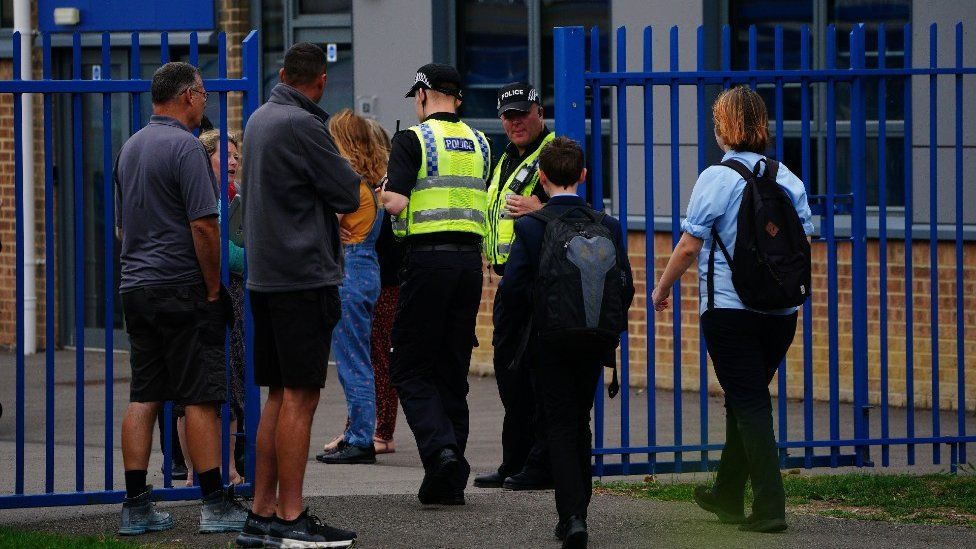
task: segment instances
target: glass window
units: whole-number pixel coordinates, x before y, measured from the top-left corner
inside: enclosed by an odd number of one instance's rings
[[[301,15],[318,15],[341,14],[351,13],[352,5],[352,0],[298,0],[298,13]]]
[[[806,24],[810,29],[810,66],[815,69],[827,67],[826,48],[828,25],[835,25],[836,53],[833,62],[837,68],[849,68],[851,59],[848,36],[855,24],[869,19],[865,37],[865,63],[868,68],[879,67],[879,24],[885,23],[886,67],[901,67],[904,63],[903,26],[911,20],[911,0],[784,0],[773,2],[766,0],[730,0],[729,21],[732,30],[732,69],[744,70],[749,68],[749,26],[756,25],[757,49],[756,68],[762,70],[775,68],[775,27],[783,27],[783,62],[786,69],[800,68],[800,29]],[[904,205],[903,183],[904,165],[900,150],[903,141],[904,95],[901,81],[894,79],[885,84],[885,118],[888,124],[886,185],[889,205]],[[810,89],[811,141],[811,187],[814,193],[824,192],[826,175],[818,164],[824,160],[827,124],[826,84],[815,84]],[[837,121],[837,193],[849,192],[851,161],[849,157],[851,106],[851,84],[839,81],[835,86],[834,114]],[[785,126],[783,159],[795,173],[800,174],[800,134],[801,92],[799,84],[785,84],[783,92],[783,119],[794,122]],[[878,205],[878,157],[877,124],[868,124],[867,152],[868,205]],[[878,82],[867,82],[864,87],[867,120],[878,120],[880,91]],[[775,86],[761,83],[756,89],[763,97],[769,110],[771,130],[776,124]]]
[[[506,84],[520,80],[529,80],[528,13],[526,3],[522,0],[465,0],[458,3],[458,68],[462,76],[464,93],[463,116],[470,118],[497,118],[497,89]]]
[[[849,35],[856,24],[866,20],[870,20],[865,37],[865,67],[870,68],[879,67],[879,25],[884,22],[886,47],[885,63],[887,67],[904,67],[904,25],[910,22],[911,0],[833,0],[828,3],[827,23],[835,25],[837,50],[835,63],[838,68],[849,68],[851,63]],[[886,100],[886,120],[903,120],[904,99],[903,88],[900,81],[894,80],[888,82]],[[868,119],[877,119],[879,94],[877,85],[867,85],[864,89]],[[841,96],[838,92],[838,101],[844,104],[850,104],[849,85]],[[843,119],[850,119],[847,113]]]
[[[0,27],[5,28],[13,28],[14,24],[13,9],[13,0],[0,0]]]
[[[583,25],[587,32],[586,45],[587,66],[593,66],[589,57],[591,49],[590,31],[594,26],[600,30],[600,67],[604,70],[610,69],[610,17],[608,0],[552,0],[543,2],[541,10],[541,38],[542,82],[537,84],[542,94],[544,107],[550,117],[554,112],[554,85],[552,80],[554,72],[553,29],[557,27]],[[601,105],[603,118],[610,118],[610,94],[604,92]],[[591,117],[592,92],[588,87],[587,96],[586,117]]]
[[[263,0],[261,14],[261,42],[264,74],[262,83],[264,99],[267,100],[270,96],[271,91],[278,82],[278,72],[283,62],[284,42],[284,11],[283,0]]]

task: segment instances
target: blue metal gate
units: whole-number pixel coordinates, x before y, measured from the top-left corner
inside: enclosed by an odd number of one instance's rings
[[[145,124],[141,114],[144,94],[150,91],[150,80],[140,79],[140,33],[133,33],[129,50],[133,79],[112,79],[110,34],[102,34],[100,79],[82,80],[82,36],[73,34],[71,80],[53,80],[52,34],[40,35],[43,58],[43,79],[34,81],[20,80],[20,48],[33,46],[31,38],[13,34],[13,80],[0,82],[0,93],[14,94],[14,121],[16,220],[16,399],[12,406],[16,424],[14,461],[0,464],[0,477],[14,478],[14,493],[0,494],[0,509],[5,508],[121,502],[125,492],[116,488],[114,402],[114,362],[112,350],[116,348],[110,321],[104,335],[105,363],[103,481],[94,491],[86,484],[85,385],[85,275],[83,262],[87,254],[101,253],[105,263],[104,293],[106,315],[113,315],[116,286],[113,264],[115,260],[114,209],[112,115],[113,100],[127,102],[132,113],[130,128],[132,134]],[[54,212],[55,190],[54,145],[55,97],[62,94],[70,97],[72,165],[60,168],[74,174],[73,222],[75,229],[73,249],[75,295],[75,390],[74,491],[55,492],[55,348],[55,231]],[[28,370],[25,357],[23,245],[25,205],[23,201],[24,169],[22,154],[23,132],[22,94],[42,94],[43,102],[44,190],[46,341],[44,372]],[[243,75],[238,79],[227,78],[227,38],[222,32],[217,39],[217,77],[203,79],[209,92],[218,94],[222,183],[221,196],[227,197],[227,153],[228,93],[241,92],[244,122],[258,106],[260,85],[258,35],[253,30],[242,43]],[[87,136],[83,132],[82,95],[95,93],[102,98],[103,147],[101,191],[104,198],[102,249],[86,249],[84,218],[84,179],[82,171]],[[28,377],[45,391],[44,449],[25,459],[25,382]],[[200,493],[194,488],[173,488],[171,476],[171,403],[165,406],[164,462],[164,487],[153,492],[164,500],[196,499]],[[246,479],[253,479],[255,439],[261,396],[255,385],[247,384],[244,434],[246,446]],[[227,200],[221,200],[222,278],[228,284]],[[222,413],[223,471],[227,482],[228,460],[229,416],[226,404]],[[170,60],[169,35],[165,33],[153,35],[153,42],[158,38],[161,64]],[[25,492],[25,474],[41,476],[43,470],[44,491]],[[190,34],[188,62],[197,66],[200,55],[197,33]],[[250,321],[246,321],[247,378],[251,380]]]
[[[628,388],[632,364],[629,333],[622,336],[619,443],[608,441],[606,431],[612,428],[601,382],[596,394],[594,472],[600,476],[713,470],[717,462],[712,456],[723,446],[709,439],[708,368],[703,340],[699,337],[698,398],[700,440],[687,442],[681,434],[689,424],[682,408],[682,309],[680,285],[674,289],[670,336],[674,366],[671,410],[658,404],[654,389],[655,321],[649,299],[655,278],[654,214],[654,161],[655,93],[666,92],[670,113],[670,230],[672,247],[680,236],[682,178],[689,181],[718,158],[705,158],[711,138],[707,89],[741,84],[774,88],[774,104],[769,105],[775,143],[769,155],[784,158],[784,86],[799,86],[800,96],[800,173],[821,228],[814,244],[826,255],[826,287],[814,287],[814,293],[826,294],[829,389],[828,435],[815,435],[813,323],[817,315],[809,299],[802,309],[802,363],[781,364],[778,377],[777,435],[782,467],[874,466],[869,449],[881,446],[881,466],[890,465],[892,447],[904,451],[907,465],[915,465],[915,445],[932,445],[932,464],[941,464],[943,447],[948,447],[951,471],[966,460],[965,443],[976,441],[966,426],[966,301],[974,297],[964,292],[964,225],[963,129],[963,76],[976,74],[976,67],[963,65],[963,24],[955,26],[955,66],[938,66],[937,25],[930,26],[930,63],[926,68],[912,65],[912,25],[902,28],[904,63],[900,68],[886,65],[885,28],[877,30],[877,66],[867,68],[865,46],[868,31],[860,24],[849,35],[850,68],[835,68],[838,50],[834,26],[827,27],[825,68],[811,69],[811,31],[803,26],[796,41],[787,45],[799,65],[785,69],[783,28],[774,28],[775,67],[757,70],[757,30],[749,28],[748,70],[733,70],[730,27],[722,28],[720,68],[706,68],[703,27],[697,29],[697,69],[679,70],[679,28],[670,28],[670,65],[655,70],[652,64],[652,28],[643,31],[643,65],[640,71],[627,68],[626,29],[617,28],[615,70],[600,67],[600,35],[595,27],[589,35],[589,66],[586,62],[587,37],[582,26],[555,29],[556,131],[586,144],[591,176],[586,196],[598,209],[604,206],[604,159],[599,130],[602,118],[601,93],[613,91],[616,102],[616,212],[625,228],[639,223],[628,208],[629,176],[627,98],[632,87],[643,97],[644,216],[642,230],[646,231],[645,263],[633,265],[646,276],[647,405],[634,407]],[[886,93],[900,91],[904,96],[904,210],[889,207],[884,183],[878,186],[878,207],[869,209],[878,226],[868,234],[866,155],[868,151],[866,96],[877,93],[877,129],[878,181],[887,182],[886,165]],[[927,79],[929,94],[928,185],[917,181],[930,198],[928,225],[914,225],[912,106],[913,79]],[[938,122],[945,112],[954,113],[954,177],[941,190],[953,189],[955,200],[955,222],[940,224],[938,216]],[[826,113],[825,189],[818,193],[811,186],[811,90],[818,85],[825,89]],[[955,381],[956,395],[940,399],[939,325],[940,294],[954,304]],[[889,317],[891,273],[888,216],[893,213],[904,218],[903,309],[897,324]],[[696,92],[697,173],[680,172],[680,90],[692,86]],[[839,86],[850,89],[850,193],[838,192],[837,183],[838,128]],[[889,405],[889,345],[899,341],[904,347],[904,428],[891,422],[894,407]],[[923,297],[913,281],[913,233],[927,236],[929,295]],[[931,376],[931,425],[916,425],[916,371]],[[954,280],[939,287],[939,239],[954,241]],[[851,356],[851,406],[844,411],[840,396],[842,354]],[[953,82],[955,110],[940,110],[938,77]],[[802,404],[787,400],[787,375],[796,369],[802,377]],[[845,303],[850,295],[850,347],[841,344],[839,303]],[[838,250],[850,245],[850,285],[843,284],[839,273]],[[788,430],[789,412],[802,405],[802,434],[792,438]],[[943,429],[941,404],[954,399],[956,428]],[[931,350],[930,366],[915,360],[914,343],[921,338]],[[878,317],[869,319],[869,273],[878,277],[871,290],[877,301]],[[920,304],[928,309],[928,336],[914,325]],[[646,431],[631,439],[634,413],[646,414]],[[877,265],[868,262],[868,237],[878,243]],[[872,418],[869,390],[878,392],[880,417]],[[869,338],[881,338],[877,354],[869,354]],[[657,421],[671,415],[671,429],[659,429]]]

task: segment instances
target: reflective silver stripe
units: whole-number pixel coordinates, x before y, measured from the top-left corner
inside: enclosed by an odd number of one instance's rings
[[[407,221],[406,217],[402,218],[398,216],[392,219],[392,228],[395,230],[405,231],[407,228]]]
[[[496,246],[497,253],[500,254],[510,254],[511,248],[511,244],[503,244],[501,243]]]
[[[454,176],[437,176],[433,177],[428,177],[418,181],[413,190],[414,192],[436,188],[459,189],[471,189],[481,191],[485,191],[485,185],[483,180],[474,177]]]
[[[446,208],[416,211],[412,213],[412,219],[413,223],[419,223],[441,221],[473,221],[481,224],[485,224],[485,214],[480,210],[465,208]]]

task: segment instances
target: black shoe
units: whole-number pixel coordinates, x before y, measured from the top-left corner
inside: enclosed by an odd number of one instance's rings
[[[740,525],[738,529],[741,531],[767,533],[777,533],[786,530],[788,526],[785,520],[781,518],[771,519],[753,519],[750,516],[750,520]]]
[[[335,448],[328,451],[324,450],[316,455],[316,459],[321,462],[328,456],[335,454],[341,451],[349,445],[345,440],[341,440]]]
[[[553,480],[550,475],[536,472],[531,472],[524,470],[517,474],[506,478],[503,484],[503,489],[519,491],[526,490],[549,490],[554,488]]]
[[[236,545],[240,547],[251,548],[261,548],[265,546],[265,542],[274,517],[263,517],[256,515],[252,512],[248,512],[247,519],[242,530],[236,539]]]
[[[497,472],[495,472],[486,474],[475,477],[473,485],[478,488],[502,488],[505,479],[504,476]]]
[[[431,505],[461,506],[466,504],[463,491],[455,491],[447,493],[435,495],[424,504]]]
[[[350,444],[340,445],[340,447],[335,453],[322,453],[316,456],[317,461],[324,463],[339,464],[372,464],[376,463],[376,457],[375,448],[371,445],[365,447],[355,446]]]
[[[565,540],[570,523],[568,519],[566,520],[560,520],[557,524],[554,529],[554,534],[556,538],[560,541]]]
[[[270,547],[320,547],[339,548],[352,546],[357,537],[356,533],[324,524],[306,508],[295,520],[286,522],[276,516],[271,523],[265,546]]]
[[[587,526],[585,520],[575,515],[566,520],[565,535],[563,539],[563,549],[582,549],[587,547],[588,537]]]
[[[696,504],[704,510],[714,514],[718,517],[719,522],[725,524],[742,524],[747,522],[746,518],[741,509],[737,511],[725,508],[720,503],[712,490],[703,486],[699,486],[694,489],[693,497]]]
[[[447,446],[436,456],[426,474],[418,492],[418,498],[422,504],[438,504],[445,496],[453,493],[451,485],[451,481],[457,476],[462,467],[462,462],[455,451]]]

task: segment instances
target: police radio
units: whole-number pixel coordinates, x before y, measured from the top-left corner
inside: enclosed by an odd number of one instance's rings
[[[513,181],[509,186],[509,189],[515,194],[521,194],[531,179],[536,170],[536,164],[533,163],[527,166],[523,166],[516,175]]]

